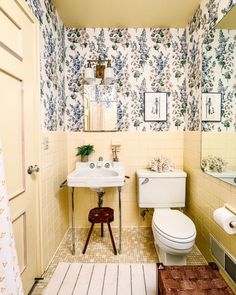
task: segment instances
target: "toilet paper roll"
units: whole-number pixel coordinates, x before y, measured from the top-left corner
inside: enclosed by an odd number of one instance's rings
[[[236,222],[236,215],[235,215],[230,211],[223,207],[221,208],[219,208],[214,211],[213,216],[214,219],[221,228],[224,229],[225,232],[231,235],[234,234],[236,234],[236,228],[231,227],[230,224],[232,222]]]

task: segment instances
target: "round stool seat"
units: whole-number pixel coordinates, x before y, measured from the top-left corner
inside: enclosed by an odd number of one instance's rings
[[[89,222],[94,223],[109,223],[113,221],[114,219],[114,211],[112,208],[106,207],[100,207],[102,208],[97,207],[90,210],[88,218]]]

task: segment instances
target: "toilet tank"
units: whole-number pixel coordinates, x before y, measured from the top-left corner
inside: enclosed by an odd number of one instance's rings
[[[171,172],[167,172],[161,173],[155,172],[148,170],[137,170],[138,186],[138,202],[140,208],[164,208],[185,207],[186,185],[186,178],[187,174],[181,170],[175,170]]]

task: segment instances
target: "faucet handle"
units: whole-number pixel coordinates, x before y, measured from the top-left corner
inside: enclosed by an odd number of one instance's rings
[[[98,159],[98,161],[103,161],[103,157],[101,155]]]

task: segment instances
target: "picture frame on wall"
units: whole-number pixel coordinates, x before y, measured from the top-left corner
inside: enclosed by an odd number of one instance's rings
[[[220,122],[221,120],[221,112],[222,98],[222,94],[220,93],[215,93],[211,92],[213,93],[202,93],[202,121],[205,122]]]
[[[144,121],[147,122],[165,122],[167,119],[167,92],[145,92],[144,95]]]

